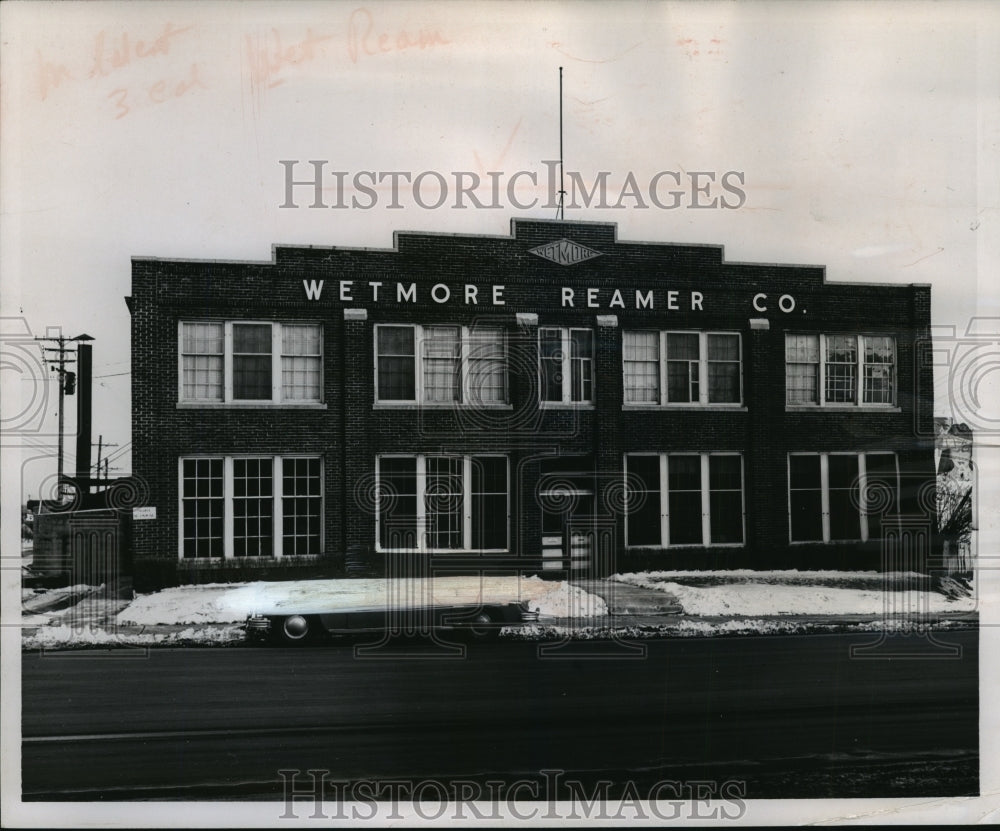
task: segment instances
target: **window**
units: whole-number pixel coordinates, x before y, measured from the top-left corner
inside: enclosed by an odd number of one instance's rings
[[[223,459],[187,459],[182,462],[182,548],[185,557],[219,557],[223,555],[223,521],[224,508],[223,485]]]
[[[180,326],[180,401],[184,403],[317,403],[321,401],[322,337],[320,324],[228,321],[181,321]]]
[[[795,334],[787,334],[785,342],[786,350],[786,403],[790,405],[893,405],[895,401],[895,384],[896,370],[895,339],[891,336]]]
[[[413,456],[382,456],[377,459],[378,496],[377,535],[379,550],[446,551],[500,551],[508,549],[509,497],[507,458],[502,456],[469,456],[417,455]]]
[[[540,328],[539,334],[541,402],[567,404],[588,403],[593,401],[593,333],[591,329],[575,328]]]
[[[469,327],[451,326],[386,325],[376,325],[376,394],[378,402],[394,402],[440,404],[469,404],[479,406],[493,406],[505,404],[507,400],[507,366],[504,334],[501,328],[482,326]]]
[[[898,487],[895,453],[795,453],[788,456],[789,510],[789,532],[791,542],[818,542],[863,541],[881,538],[882,514],[896,511]]]
[[[320,553],[321,530],[320,526],[322,502],[320,470],[320,460],[316,458],[284,458],[282,462],[282,551],[284,555],[312,555]]]
[[[741,341],[739,333],[630,331],[623,333],[623,384],[625,404],[670,405],[737,405],[742,402]]]
[[[182,559],[217,558],[270,557],[321,553],[322,466],[318,457],[247,457],[181,458],[180,463],[182,528],[180,554]]]
[[[626,477],[626,544],[631,547],[642,546],[656,547],[742,545],[744,540],[744,516],[742,455],[735,453],[672,453],[668,454],[630,454],[625,457]]]

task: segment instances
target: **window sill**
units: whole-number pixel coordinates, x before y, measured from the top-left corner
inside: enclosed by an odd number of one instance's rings
[[[510,404],[471,404],[459,402],[445,403],[391,402],[375,402],[372,410],[421,410],[425,409],[440,410],[485,411],[512,411],[514,407]]]
[[[694,404],[669,404],[665,405],[653,404],[622,404],[622,411],[626,412],[633,411],[715,411],[748,412],[748,408],[741,404],[710,404],[706,405]]]
[[[269,409],[327,410],[327,403],[316,402],[195,402],[177,402],[176,409],[207,409],[230,410]]]
[[[182,556],[178,559],[179,565],[190,569],[247,566],[262,566],[279,565],[283,563],[304,564],[321,561],[325,555],[320,553],[310,555],[283,555],[279,557],[269,556],[239,557],[196,557],[186,558]]]
[[[705,545],[703,544],[687,544],[663,546],[661,545],[626,545],[626,551],[633,552],[666,552],[678,550],[689,550],[700,549],[704,550],[745,548],[746,544],[742,542],[740,543],[721,543]]]
[[[786,404],[785,408],[786,412],[873,412],[902,413],[902,408],[892,405],[868,404],[853,405],[847,404],[827,404],[823,405],[813,404],[804,404],[800,405]]]
[[[789,541],[789,546],[813,546],[817,545],[832,546],[855,546],[869,542],[872,540],[865,540],[857,539],[855,540],[835,540],[825,541],[821,540],[805,541]]]
[[[593,402],[539,402],[539,410],[576,410],[591,411],[595,409]]]
[[[375,553],[439,555],[447,555],[466,556],[473,555],[477,556],[496,555],[510,555],[510,549],[426,549],[422,550],[414,549],[384,549],[379,546],[375,546]]]

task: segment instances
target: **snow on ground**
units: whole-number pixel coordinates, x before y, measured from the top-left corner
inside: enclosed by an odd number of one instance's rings
[[[607,614],[607,608],[602,600],[562,581],[548,581],[535,577],[475,577],[385,579],[310,580],[232,584],[212,584],[177,587],[138,597],[117,615],[117,623],[124,625],[242,623],[249,614],[314,613],[328,611],[355,611],[391,608],[410,608],[429,605],[473,605],[481,603],[515,603],[526,600],[530,608],[543,615],[564,617],[582,613],[578,609],[586,609],[589,615]]]
[[[931,581],[929,575],[916,572],[843,571],[827,570],[799,570],[795,569],[758,571],[749,569],[728,570],[689,570],[655,571],[613,576],[623,582],[630,582],[630,578],[637,577],[652,581],[677,582],[686,585],[703,587],[743,583],[816,586],[865,589],[880,591],[887,589],[924,589],[930,587]]]
[[[652,572],[614,575],[614,580],[628,584],[665,592],[676,598],[686,614],[702,616],[841,615],[919,615],[974,611],[977,605],[974,597],[952,599],[930,590],[884,590],[873,588],[841,588],[827,583],[862,584],[871,576],[874,581],[884,577],[876,572],[765,572],[737,571],[733,572]],[[908,574],[889,574],[889,585],[913,585]]]
[[[115,630],[91,626],[48,625],[26,632],[22,638],[22,650],[109,647],[216,645],[236,644],[245,641],[246,636],[242,626],[234,625],[206,627],[192,627],[180,630],[140,632]]]

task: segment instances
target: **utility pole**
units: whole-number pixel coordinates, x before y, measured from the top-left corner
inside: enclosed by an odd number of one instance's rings
[[[102,450],[113,447],[119,447],[118,443],[113,443],[103,444],[103,436],[101,433],[99,436],[98,444],[96,468],[96,477],[99,481],[101,476],[102,456]],[[109,457],[103,459],[105,471],[104,478],[107,480],[108,463]]]
[[[57,499],[62,502],[63,466],[64,452],[63,448],[64,418],[64,396],[75,394],[76,374],[66,369],[66,364],[75,363],[75,358],[66,356],[72,351],[67,345],[75,342],[95,340],[85,333],[74,337],[66,337],[60,332],[59,336],[35,337],[35,340],[58,344],[55,346],[44,346],[43,350],[54,355],[46,355],[45,359],[50,365],[50,370],[57,371],[59,392],[58,401],[57,471]]]

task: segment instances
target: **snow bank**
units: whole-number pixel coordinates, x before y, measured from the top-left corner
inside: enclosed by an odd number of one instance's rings
[[[583,610],[588,614],[606,614],[606,608],[600,599],[566,583],[531,577],[442,577],[441,578],[312,580],[231,584],[213,584],[177,587],[138,597],[117,615],[117,623],[125,625],[240,623],[250,614],[315,613],[334,610],[353,611],[391,608],[411,608],[430,605],[465,605],[528,602],[529,607],[547,616],[569,616]]]
[[[803,584],[787,585],[778,583],[744,582],[699,587],[666,580],[663,572],[618,575],[614,577],[621,582],[665,592],[676,598],[686,614],[704,616],[837,615],[920,615],[954,612],[975,611],[975,598],[950,599],[932,591],[882,591]]]
[[[77,627],[61,625],[41,626],[33,632],[25,633],[22,639],[22,650],[88,648],[97,647],[183,646],[212,644],[216,645],[237,644],[245,641],[246,636],[242,626],[190,628],[178,631],[158,632],[122,632],[96,627]]]

